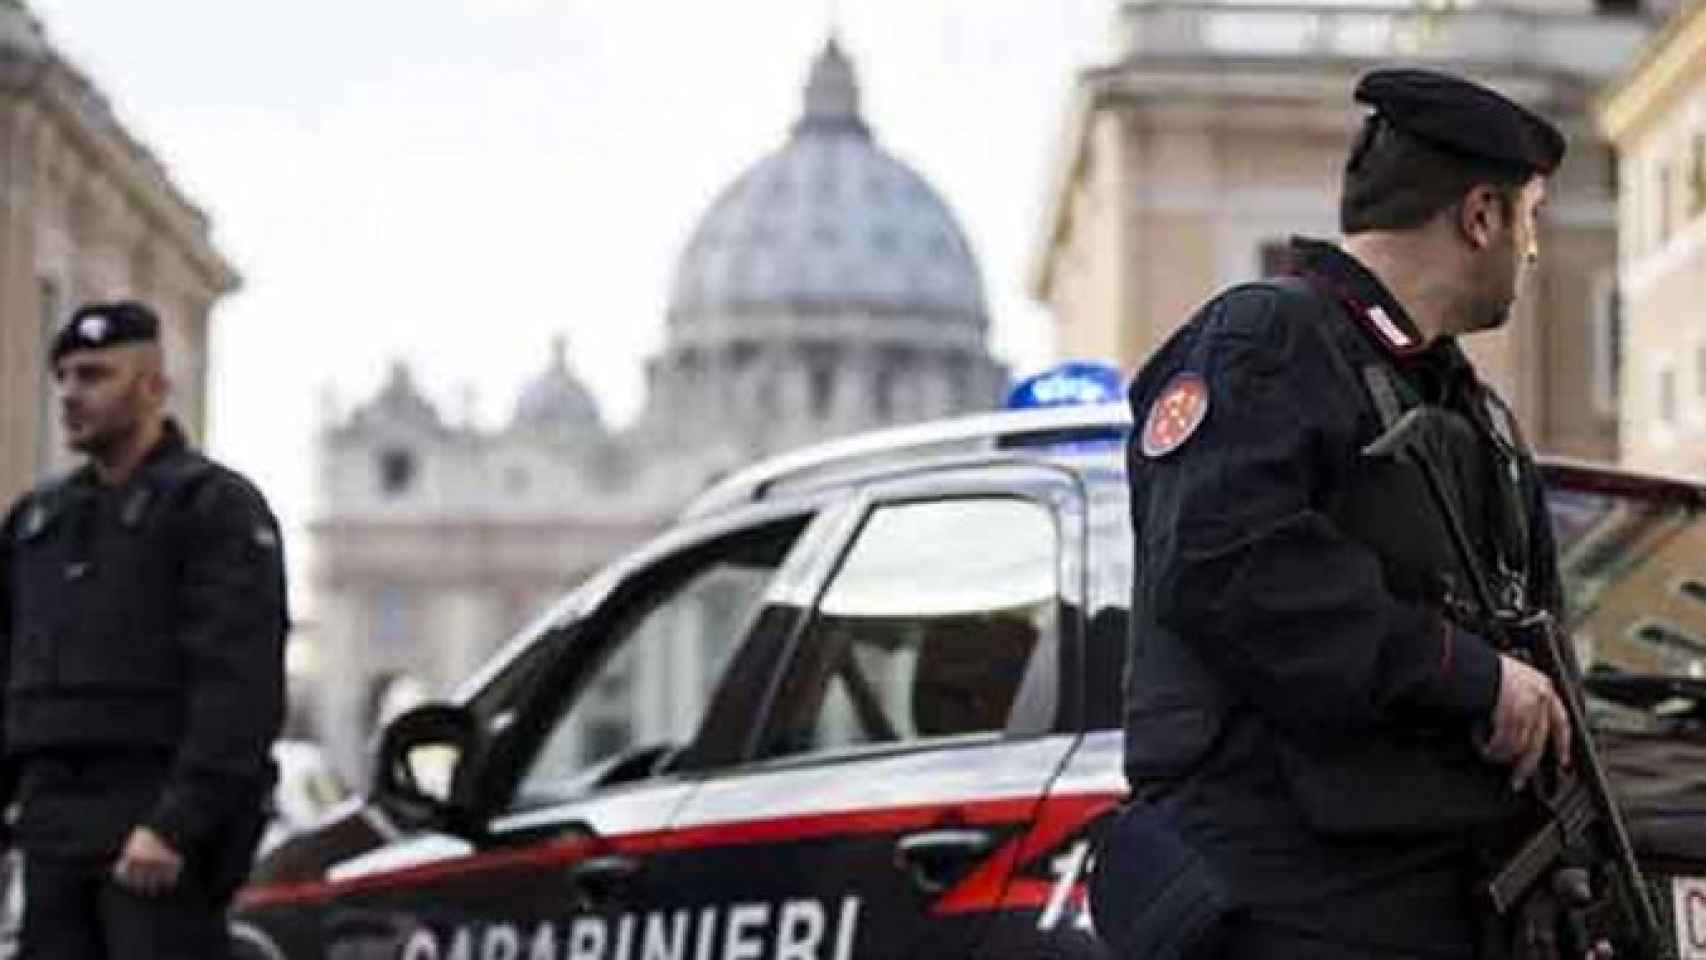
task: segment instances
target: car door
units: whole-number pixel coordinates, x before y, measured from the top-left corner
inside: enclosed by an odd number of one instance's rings
[[[1075,650],[1078,671],[1076,718],[1083,735],[1051,785],[1025,844],[1025,856],[1015,865],[1008,900],[1014,907],[999,914],[986,933],[982,955],[992,958],[1050,957],[1059,960],[1109,960],[1113,956],[1094,934],[1087,898],[1087,879],[1093,866],[1093,840],[1128,792],[1123,770],[1124,733],[1122,691],[1130,610],[1133,554],[1128,492],[1123,470],[1116,465],[1100,469],[1088,465],[1078,472],[1086,481],[1088,509],[1086,624]]]
[[[788,565],[815,514],[797,511],[727,523],[711,534],[682,535],[614,574],[596,606],[556,628],[558,654],[525,681],[526,693],[497,711],[471,703],[475,715],[499,730],[484,772],[483,828],[470,838],[426,832],[407,836],[332,868],[323,932],[328,957],[399,956],[419,960],[506,960],[546,956],[571,960],[677,955],[691,930],[676,923],[675,905],[686,895],[658,882],[648,868],[672,815],[696,786],[675,764],[699,736],[732,737],[701,722],[719,678],[769,674],[775,663],[751,656],[747,644],[774,630],[761,615],[770,592],[788,581]]]
[[[794,631],[758,732],[741,763],[708,775],[682,805],[673,825],[672,842],[690,853],[670,868],[681,887],[718,891],[701,904],[722,924],[715,957],[791,960],[974,956],[989,917],[1010,907],[1008,881],[1038,802],[1073,743],[1060,679],[1070,639],[1076,635],[1082,580],[1082,497],[1071,475],[1044,467],[1008,465],[937,474],[873,487],[853,508],[847,540],[824,556],[811,608]]]

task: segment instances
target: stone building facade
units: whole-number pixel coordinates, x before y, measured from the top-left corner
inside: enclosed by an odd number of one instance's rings
[[[322,672],[310,693],[313,723],[341,770],[360,782],[373,725],[401,700],[444,692],[562,592],[612,556],[665,526],[688,498],[719,476],[763,455],[853,431],[993,407],[1006,384],[1006,372],[987,352],[988,319],[979,270],[969,245],[948,207],[919,175],[879,146],[861,113],[852,63],[832,40],[811,67],[802,112],[784,143],[736,177],[694,226],[678,262],[666,318],[665,345],[647,365],[648,395],[633,425],[613,431],[573,373],[567,344],[557,342],[545,370],[521,392],[508,423],[489,430],[445,419],[400,364],[376,398],[327,424],[321,439],[319,517],[311,526]],[[682,648],[679,656],[636,663],[619,688],[594,690],[588,734],[603,752],[656,726],[655,708],[716,653]],[[700,635],[683,623],[684,648]]]
[[[95,298],[136,297],[152,303],[160,313],[173,390],[172,409],[193,436],[202,436],[206,422],[209,314],[217,300],[237,287],[238,274],[210,242],[208,218],[174,186],[162,164],[118,124],[103,93],[49,45],[39,24],[19,0],[0,0],[0,279],[0,498],[7,501],[45,475],[67,465],[44,361],[46,338],[77,303]]]
[[[1361,115],[1349,99],[1357,77],[1372,66],[1402,62],[1458,70],[1490,83],[1557,122],[1570,139],[1571,154],[1554,182],[1543,227],[1541,268],[1505,330],[1465,341],[1484,373],[1512,403],[1539,448],[1596,460],[1616,457],[1617,393],[1603,371],[1616,352],[1615,177],[1611,152],[1592,125],[1589,106],[1595,87],[1629,60],[1656,23],[1654,15],[1622,4],[1591,6],[1580,0],[1521,0],[1457,6],[1214,2],[1210,0],[1129,0],[1116,11],[1117,60],[1083,71],[1074,88],[1037,239],[1030,282],[1033,295],[1052,309],[1063,354],[1111,359],[1132,370],[1206,298],[1223,285],[1276,271],[1291,234],[1336,238],[1339,173]]]
[[[1602,375],[1616,384],[1621,397],[1620,454],[1624,463],[1637,468],[1706,477],[1706,320],[1699,307],[1706,299],[1706,7],[1696,1],[1680,12],[1636,63],[1603,92],[1598,116],[1603,130],[1617,150],[1620,177],[1618,275],[1622,295],[1621,350]]]

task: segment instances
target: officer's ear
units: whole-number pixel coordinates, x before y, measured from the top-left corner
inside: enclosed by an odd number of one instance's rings
[[[1498,230],[1503,226],[1506,219],[1506,202],[1495,186],[1483,183],[1471,187],[1455,207],[1455,226],[1459,235],[1473,250],[1480,251],[1490,247]]]
[[[150,401],[158,407],[163,408],[166,404],[171,391],[171,380],[163,370],[156,370],[149,374],[146,381],[146,387]]]
[[[135,366],[139,386],[146,400],[155,405],[163,406],[170,391],[170,380],[165,370],[163,351],[157,344],[146,343],[138,345],[134,348],[132,360]]]

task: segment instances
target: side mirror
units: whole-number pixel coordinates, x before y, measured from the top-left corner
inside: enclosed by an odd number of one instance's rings
[[[439,829],[458,834],[468,834],[473,822],[474,791],[484,740],[474,716],[464,709],[446,704],[425,704],[402,713],[384,728],[379,743],[374,779],[374,798],[390,813],[408,826]]]

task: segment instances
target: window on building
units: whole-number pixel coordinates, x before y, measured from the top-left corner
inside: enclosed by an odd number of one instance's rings
[[[1689,184],[1687,213],[1692,218],[1706,211],[1706,133],[1696,133],[1691,137],[1688,167],[1688,180]]]
[[[873,410],[878,420],[885,423],[893,420],[895,416],[895,397],[896,381],[895,370],[885,361],[884,365],[877,370],[872,397]]]
[[[1671,167],[1667,164],[1660,164],[1657,169],[1656,179],[1657,191],[1656,202],[1657,206],[1655,220],[1658,233],[1658,240],[1661,244],[1669,240],[1672,231],[1673,195],[1673,176]]]
[[[1259,268],[1261,277],[1268,278],[1288,275],[1291,271],[1292,259],[1289,242],[1281,240],[1270,240],[1262,243],[1259,248]]]
[[[1676,370],[1671,367],[1665,367],[1659,371],[1657,379],[1657,399],[1658,415],[1661,422],[1667,426],[1676,426],[1678,419],[1676,381]]]
[[[1625,163],[1620,166],[1618,188],[1615,195],[1626,199],[1619,204],[1622,209],[1623,219],[1621,225],[1620,245],[1625,247],[1625,259],[1641,256],[1651,247],[1650,225],[1652,221],[1650,206],[1651,182],[1639,173],[1645,168],[1638,164]]]
[[[972,396],[969,362],[962,356],[955,355],[948,361],[947,370],[951,404],[954,409],[975,408],[979,405],[978,400]]]
[[[379,457],[379,483],[381,492],[388,496],[399,496],[409,491],[416,479],[417,465],[413,453],[403,449],[389,449],[382,452]]]
[[[1592,317],[1592,398],[1596,411],[1603,415],[1614,415],[1617,411],[1620,394],[1623,342],[1622,298],[1614,274],[1608,271],[1597,278],[1594,284],[1594,307]]]
[[[413,649],[413,630],[411,602],[408,592],[399,586],[383,586],[374,594],[372,614],[372,639],[375,649],[386,654],[405,654]]]
[[[831,410],[835,384],[835,372],[833,366],[827,361],[813,363],[810,370],[810,379],[811,407],[814,418],[821,420],[827,418]]]

